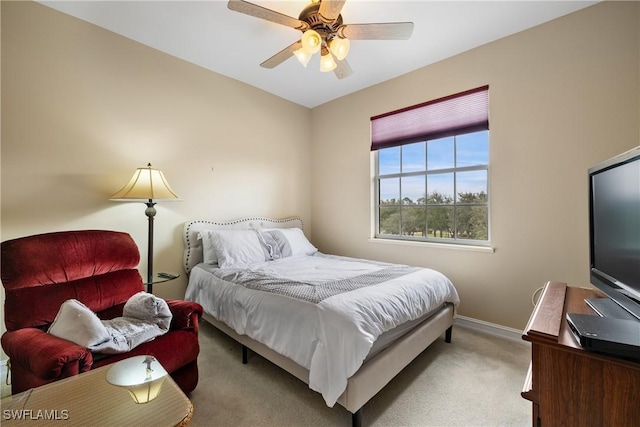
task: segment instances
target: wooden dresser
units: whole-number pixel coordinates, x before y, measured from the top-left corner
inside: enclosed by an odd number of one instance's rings
[[[623,359],[585,351],[575,340],[564,317],[566,313],[586,313],[595,314],[585,302],[584,298],[604,297],[598,290],[570,287],[563,283],[550,282],[546,285],[523,333],[523,339],[531,343],[532,356],[522,395],[526,399],[532,402],[533,412],[533,426],[616,426],[640,426],[640,364]]]

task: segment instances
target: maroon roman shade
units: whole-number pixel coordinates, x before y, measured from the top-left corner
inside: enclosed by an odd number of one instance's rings
[[[481,87],[416,105],[380,115],[371,117],[371,151],[455,135],[480,131],[489,129],[488,110],[488,97],[489,85]]]

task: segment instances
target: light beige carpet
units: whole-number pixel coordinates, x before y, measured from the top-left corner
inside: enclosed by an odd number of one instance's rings
[[[530,348],[525,344],[454,325],[452,343],[448,344],[441,338],[419,356],[379,393],[363,407],[363,426],[531,426],[531,404],[520,396],[530,358]],[[200,380],[197,388],[191,393],[190,398],[194,405],[194,413],[190,426],[198,427],[205,426],[351,426],[351,414],[339,405],[328,408],[319,394],[310,390],[306,384],[251,351],[248,365],[241,364],[241,346],[204,321],[200,333],[201,351],[199,358]]]

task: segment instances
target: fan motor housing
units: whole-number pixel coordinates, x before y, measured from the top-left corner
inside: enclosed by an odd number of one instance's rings
[[[309,3],[301,12],[298,19],[307,23],[313,30],[326,37],[336,32],[343,23],[342,15],[341,14],[332,22],[326,23],[328,22],[323,21],[319,13],[320,3]]]

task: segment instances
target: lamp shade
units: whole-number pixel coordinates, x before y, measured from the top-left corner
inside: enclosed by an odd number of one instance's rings
[[[341,61],[345,59],[349,51],[350,47],[350,43],[349,39],[345,38],[336,37],[331,40],[329,44],[330,50],[337,60]]]
[[[152,168],[150,163],[146,167],[138,168],[134,173],[130,181],[118,192],[111,196],[110,200],[137,200],[160,199],[179,199],[177,195],[170,187],[163,174],[160,170]]]
[[[294,51],[294,54],[301,64],[306,68],[312,56],[312,55],[303,48],[301,48]]]
[[[301,40],[302,47],[310,54],[314,54],[320,50],[322,45],[322,39],[319,33],[314,30],[308,30],[303,33]]]
[[[334,70],[337,66],[332,54],[327,50],[323,52],[320,61],[320,71],[323,72],[328,72]]]
[[[146,403],[156,398],[167,375],[166,371],[158,361],[152,356],[135,356],[115,363],[107,372],[106,379],[110,384],[127,389],[136,403]]]

